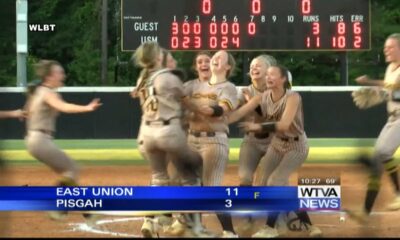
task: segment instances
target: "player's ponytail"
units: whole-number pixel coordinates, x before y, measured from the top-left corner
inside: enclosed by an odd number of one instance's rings
[[[279,65],[274,66],[279,69],[281,77],[284,77],[285,78],[284,87],[286,89],[291,89],[291,84],[289,80],[289,71],[285,66],[281,65],[277,64]]]
[[[234,75],[236,68],[236,62],[233,56],[233,55],[228,52],[227,51],[228,59],[228,65],[231,67],[228,72],[227,70],[226,77],[227,78],[228,78]]]
[[[145,42],[138,47],[133,55],[133,57],[137,66],[143,68],[141,72],[139,77],[143,79],[144,80],[148,78],[150,74],[149,70],[157,66],[157,63],[161,49],[157,42]]]

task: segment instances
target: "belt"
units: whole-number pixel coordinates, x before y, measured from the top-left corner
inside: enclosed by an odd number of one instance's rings
[[[280,140],[288,142],[291,141],[298,141],[299,139],[299,137],[297,136],[295,137],[278,137]]]
[[[261,133],[247,132],[246,135],[254,137],[258,139],[265,139],[269,137],[271,135],[268,133]]]
[[[149,121],[145,121],[145,124],[148,125],[168,125],[172,123],[172,120],[177,119],[179,118],[173,118],[168,120],[163,120]]]
[[[54,132],[50,130],[40,129],[36,129],[32,130],[29,131],[37,131],[48,135],[53,136],[54,134]]]
[[[198,131],[189,131],[189,135],[190,134],[196,137],[214,137],[216,136],[216,132],[212,132]]]

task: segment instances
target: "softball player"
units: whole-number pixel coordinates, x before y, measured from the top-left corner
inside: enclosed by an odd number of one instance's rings
[[[253,182],[253,176],[261,158],[265,155],[268,144],[269,145],[272,135],[268,133],[262,133],[260,134],[252,132],[246,132],[246,133],[240,148],[239,163],[239,170],[240,186],[252,186]],[[260,55],[252,60],[250,67],[250,75],[252,84],[244,89],[245,93],[242,93],[239,97],[240,104],[244,105],[247,101],[245,94],[247,93],[249,98],[262,94],[266,88],[266,83],[265,79],[267,74],[268,67],[277,64],[275,59],[271,56],[267,55]],[[254,112],[246,116],[245,121],[259,123],[263,121],[263,117],[257,112]]]
[[[37,159],[47,165],[62,176],[58,183],[59,186],[73,186],[77,185],[78,177],[78,168],[74,161],[70,158],[54,144],[53,137],[56,130],[56,119],[60,112],[67,113],[77,113],[92,112],[101,106],[100,99],[94,99],[87,105],[76,105],[65,102],[55,90],[62,86],[65,78],[64,70],[58,62],[51,60],[41,60],[37,66],[36,73],[41,80],[41,82],[29,97],[25,106],[27,113],[27,134],[25,139],[25,143],[30,154]],[[50,217],[56,220],[65,217],[68,212],[51,212]]]
[[[195,56],[192,68],[193,68],[198,78],[191,81],[186,82],[185,84],[185,88],[188,87],[189,83],[192,83],[192,81],[203,81],[205,82],[210,80],[212,74],[210,68],[211,54],[207,52],[203,51],[199,51]]]
[[[240,147],[239,162],[238,174],[239,173],[240,186],[253,186],[253,177],[260,160],[265,154],[273,134],[263,133],[246,132]],[[261,55],[251,60],[249,76],[250,75],[252,84],[245,88],[240,92],[238,97],[240,105],[243,105],[253,97],[262,94],[266,88],[266,76],[268,67],[277,64],[276,60],[271,55]],[[249,214],[246,218],[246,222],[240,225],[238,231],[242,233],[250,232],[253,227],[253,218]],[[254,112],[246,116],[245,120],[251,122],[262,122],[263,120],[261,113]]]
[[[234,122],[245,116],[255,110],[260,111],[268,122],[261,123],[247,122],[240,123],[240,126],[247,132],[257,132],[274,133],[270,144],[264,157],[261,159],[259,173],[256,181],[258,185],[279,186],[283,186],[288,185],[290,174],[297,170],[303,163],[307,157],[309,149],[307,138],[304,130],[302,100],[299,94],[290,90],[291,86],[288,80],[288,71],[285,67],[277,65],[269,67],[267,73],[267,90],[261,95],[255,96],[246,104],[229,116],[229,122]],[[254,234],[253,237],[278,237],[279,233],[275,227],[278,215],[276,214],[270,214],[263,229]],[[308,224],[310,236],[321,236],[321,232],[317,227],[313,226],[306,212],[299,212],[298,215],[301,221]]]
[[[400,85],[400,33],[396,33],[389,36],[385,41],[384,50],[385,60],[389,64],[386,69],[384,80],[371,80],[365,75],[357,78],[356,81],[361,84],[371,85],[375,85],[385,88],[389,94],[389,99],[387,103],[388,118],[387,122],[381,131],[375,144],[375,150],[370,164],[373,166],[369,182],[363,209],[361,211],[349,212],[349,215],[359,222],[363,224],[370,213],[379,191],[381,179],[384,169],[387,171],[394,186],[397,196],[394,200],[388,207],[389,210],[396,210],[400,209],[400,189],[397,169],[397,165],[394,160],[393,156],[400,144]]]
[[[207,52],[201,51],[196,54],[194,59],[192,67],[198,77],[198,78],[188,81],[184,83],[184,89],[191,88],[195,84],[199,82],[207,82],[211,78],[210,63],[211,55]],[[185,225],[180,222],[179,215],[171,226],[165,229],[166,232],[172,235],[181,235],[186,229]],[[188,119],[192,116],[192,112],[187,109],[184,110],[183,126],[186,131],[189,127]]]
[[[145,42],[135,52],[134,56],[137,64],[143,68],[138,81],[143,83],[138,90],[139,97],[141,98],[142,118],[143,123],[141,131],[143,142],[143,150],[147,159],[150,163],[152,170],[151,186],[168,186],[170,181],[167,169],[167,155],[171,156],[170,159],[179,173],[183,185],[200,185],[201,183],[199,172],[201,169],[202,161],[200,155],[191,150],[187,144],[186,135],[182,128],[181,122],[182,112],[181,100],[183,96],[183,85],[180,79],[168,69],[162,69],[161,63],[162,59],[162,54],[161,49],[156,42]],[[192,214],[185,214],[187,221],[192,225],[191,231],[196,236],[202,236],[202,227],[199,221],[198,215]],[[154,237],[156,233],[154,226],[154,222],[149,215],[145,220],[141,230],[142,234],[146,237]]]
[[[212,75],[209,81],[193,81],[185,87],[186,100],[188,104],[194,112],[192,117],[189,120],[189,138],[188,136],[189,145],[201,155],[203,160],[203,174],[202,179],[204,186],[221,186],[223,175],[228,162],[229,152],[228,137],[229,129],[225,119],[226,114],[237,107],[238,103],[237,96],[237,92],[234,84],[230,83],[227,79],[233,72],[235,67],[235,62],[233,57],[225,51],[219,51],[211,58],[211,69]],[[223,237],[237,237],[233,228],[232,220],[230,215],[222,214],[217,214],[219,220],[223,229]]]

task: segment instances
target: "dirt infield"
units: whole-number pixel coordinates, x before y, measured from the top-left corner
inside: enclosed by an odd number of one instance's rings
[[[140,228],[142,221],[142,217],[118,216],[104,216],[95,227],[90,227],[85,224],[82,216],[78,213],[71,213],[64,222],[55,222],[50,220],[44,212],[13,212],[0,214],[0,228],[6,228],[5,232],[0,232],[0,237],[140,237]],[[400,237],[400,231],[398,224],[400,217],[400,212],[388,212],[383,209],[393,198],[394,194],[385,175],[383,187],[374,209],[375,213],[371,217],[367,226],[361,226],[348,219],[343,223],[339,223],[339,213],[311,214],[314,224],[320,227],[326,237]],[[363,200],[368,176],[356,165],[320,164],[307,164],[300,171],[300,175],[341,176],[342,196],[342,208],[357,208]],[[118,185],[122,186],[129,185],[148,185],[150,178],[150,171],[148,166],[86,166],[81,168],[81,185]],[[26,184],[30,186],[53,185],[58,177],[45,166],[13,166],[8,168],[7,185],[21,186]],[[229,165],[224,181],[224,185],[238,185],[237,165]],[[214,214],[207,214],[203,220],[206,227],[216,234],[221,234],[221,229]],[[307,232],[290,232],[289,237],[307,237]],[[290,181],[291,185],[297,184],[297,174],[292,174]],[[234,222],[235,226],[239,225],[243,219],[235,217]],[[257,221],[257,227],[261,227],[263,219]]]

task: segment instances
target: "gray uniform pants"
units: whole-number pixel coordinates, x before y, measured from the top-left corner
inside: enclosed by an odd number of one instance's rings
[[[79,170],[76,163],[71,159],[61,150],[56,146],[51,135],[46,134],[39,131],[29,131],[25,139],[25,143],[28,151],[31,155],[51,168],[56,172],[63,175],[65,177],[78,181],[78,174]]]
[[[229,158],[229,147],[227,133],[217,132],[215,137],[211,137],[203,136],[197,137],[189,134],[188,140],[189,144],[192,149],[200,154],[203,160],[202,179],[204,186],[221,186],[224,174]]]
[[[289,181],[290,174],[296,171],[304,162],[308,156],[309,148],[305,134],[299,138],[299,141],[284,141],[279,138],[274,136],[270,145],[269,146],[265,155],[261,160],[256,182],[257,182],[257,185],[264,186],[284,186],[288,185]]]
[[[169,177],[169,184],[172,186],[180,186],[181,184],[180,177],[179,179],[179,174],[177,170],[172,162],[171,157],[174,157],[168,153],[166,157],[167,165],[167,170]],[[144,123],[143,124],[144,121],[142,120],[137,139],[138,145],[138,150],[144,159],[147,160],[146,153],[144,149],[144,140],[142,134],[141,134]]]
[[[239,168],[238,173],[239,171],[240,186],[250,186],[253,184],[254,174],[258,166],[261,159],[266,153],[267,148],[271,140],[271,136],[267,138],[263,139],[258,139],[253,136],[246,134],[241,144],[239,158]],[[249,133],[254,134],[255,133]]]
[[[167,169],[168,159],[172,162],[179,174],[183,185],[200,185],[200,174],[202,161],[200,155],[190,149],[188,145],[186,136],[179,119],[172,119],[169,125],[156,124],[158,122],[151,123],[150,125],[142,124],[141,134],[143,139],[143,150],[148,161],[150,161],[152,172],[152,177],[151,184],[155,186],[165,186],[170,185],[170,180]]]
[[[373,158],[374,164],[376,164],[376,168],[378,171],[378,176],[381,176],[383,172],[383,162],[392,159],[397,149],[400,145],[400,118],[394,119],[396,118],[389,118],[388,122],[384,126],[379,135],[376,141],[375,146]]]

